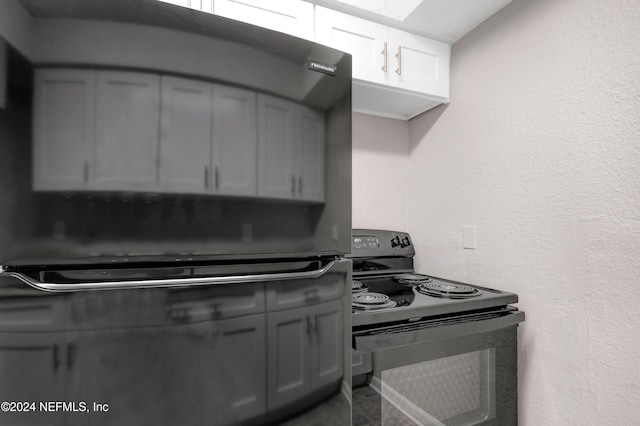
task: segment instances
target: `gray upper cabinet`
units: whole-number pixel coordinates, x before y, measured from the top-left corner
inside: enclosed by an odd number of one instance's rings
[[[79,190],[86,189],[88,185],[89,162],[92,157],[92,147],[86,143],[93,139],[95,123],[95,72],[75,70],[52,70],[39,70],[35,77],[35,90],[34,109],[35,113],[34,130],[34,151],[33,184],[35,190]]]
[[[212,106],[212,85],[202,81],[162,76],[162,115],[160,133],[159,158],[159,187],[165,192],[192,193],[205,193],[210,185],[211,128]]]
[[[258,99],[258,195],[269,198],[291,199],[324,202],[324,177],[325,126],[323,113],[280,98],[259,94]]]
[[[171,77],[162,77],[162,115],[159,152],[159,192],[169,192],[256,196],[257,126],[256,121],[256,94],[252,91],[208,83],[203,81]]]
[[[92,188],[100,190],[152,190],[156,189],[158,131],[160,119],[160,76],[151,74],[115,71],[98,71],[97,76],[96,113],[96,131],[93,166],[89,168]]]
[[[158,130],[160,118],[159,99],[159,75],[126,72],[56,69],[37,70],[35,79],[34,156],[34,189],[39,190],[134,190],[151,191],[156,189]]]
[[[295,105],[291,102],[268,95],[258,95],[258,127],[259,131],[258,142],[258,194],[265,197],[274,198],[293,199],[296,194],[296,185],[297,181],[295,152],[293,148],[295,141]]]
[[[213,109],[214,107],[212,157],[211,164],[213,171],[213,177],[212,188],[214,193],[228,195],[253,196],[257,195],[257,138],[256,93],[252,91],[221,85],[213,85]]]
[[[282,99],[258,94],[254,91],[200,80],[135,72],[69,69],[41,69],[36,72],[34,132],[34,190],[78,190],[131,191],[242,196],[320,201],[324,200],[324,113]],[[259,130],[261,144],[258,148]]]

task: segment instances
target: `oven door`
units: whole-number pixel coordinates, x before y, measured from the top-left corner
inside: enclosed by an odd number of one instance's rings
[[[354,333],[354,344],[356,349],[373,351],[373,376],[370,382],[370,387],[354,391],[354,413],[361,413],[364,407],[361,401],[376,400],[377,408],[373,411],[367,410],[361,414],[375,424],[388,425],[404,424],[408,421],[425,426],[456,426],[517,424],[517,324],[524,320],[524,313],[511,308],[496,311],[445,319],[419,321],[410,325],[383,327],[365,332],[359,331]]]

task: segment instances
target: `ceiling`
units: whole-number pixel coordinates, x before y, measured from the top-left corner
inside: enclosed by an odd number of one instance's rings
[[[510,0],[424,0],[403,22],[369,12],[347,5],[336,0],[305,0],[314,4],[341,11],[355,16],[434,39],[452,44],[458,40],[492,15],[512,1]],[[384,0],[393,4],[394,0]]]

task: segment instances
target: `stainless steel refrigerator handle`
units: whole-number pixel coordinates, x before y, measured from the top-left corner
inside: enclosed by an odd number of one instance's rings
[[[185,278],[175,279],[159,279],[128,281],[116,281],[73,283],[47,283],[36,280],[26,275],[15,272],[1,272],[0,276],[11,277],[18,279],[31,286],[40,290],[55,292],[69,292],[87,290],[106,290],[159,287],[176,287],[200,285],[212,285],[257,282],[264,282],[301,279],[316,279],[327,273],[335,265],[335,259],[320,269],[308,271],[266,274],[238,275],[230,276]]]

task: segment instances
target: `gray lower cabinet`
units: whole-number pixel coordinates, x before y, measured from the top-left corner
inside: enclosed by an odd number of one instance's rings
[[[67,424],[71,426],[92,426],[158,424],[202,424],[204,418],[214,424],[235,424],[266,413],[266,373],[265,314],[257,314],[243,317],[166,327],[142,327],[138,329],[80,331],[72,337],[65,370],[67,377],[67,398],[72,401],[86,401],[90,404],[109,404],[108,416],[99,412],[71,416]]]
[[[0,414],[0,425],[7,418],[15,426],[97,426],[153,424],[201,424],[204,418],[214,424],[236,424],[257,419],[287,406],[295,407],[298,402],[340,382],[343,375],[343,310],[340,281],[327,276],[312,284],[284,282],[246,284],[212,287],[208,293],[184,291],[177,292],[167,311],[154,309],[163,306],[152,294],[129,295],[125,300],[122,293],[80,294],[64,303],[51,298],[17,303],[5,301],[0,310],[0,401],[61,401],[87,404],[88,413],[72,411]],[[23,390],[14,383],[25,383]],[[34,382],[40,391],[34,393]]]
[[[108,412],[70,413],[67,426],[86,426],[150,424],[162,424],[166,416],[176,415],[172,401],[162,397],[167,390],[179,385],[172,361],[176,360],[175,354],[169,354],[168,349],[179,343],[179,336],[168,327],[142,327],[138,329],[126,328],[104,329],[81,331],[69,334],[68,352],[65,360],[66,388],[66,398],[70,401],[86,401],[92,409],[94,403],[108,406]]]
[[[57,401],[64,390],[65,367],[62,361],[64,357],[64,335],[60,333],[39,333],[26,336],[13,333],[0,333],[0,371],[3,379],[0,383],[0,402],[21,403],[25,402],[38,404],[42,401]],[[27,412],[0,412],[0,424],[16,426],[65,426],[65,418],[63,413],[54,417],[40,410],[38,405],[35,410],[31,410]],[[24,383],[24,387],[14,385]],[[40,384],[35,389],[34,383]]]
[[[213,361],[218,367],[212,379],[224,386],[224,392],[230,396],[235,420],[242,421],[261,415],[267,411],[266,385],[267,381],[266,354],[266,335],[265,314],[261,314],[220,321],[215,323],[215,337],[218,350],[217,354],[220,358]]]
[[[306,396],[323,387],[339,380],[343,375],[342,352],[342,301],[338,299],[327,302],[267,314],[268,410],[275,410],[288,405]]]

